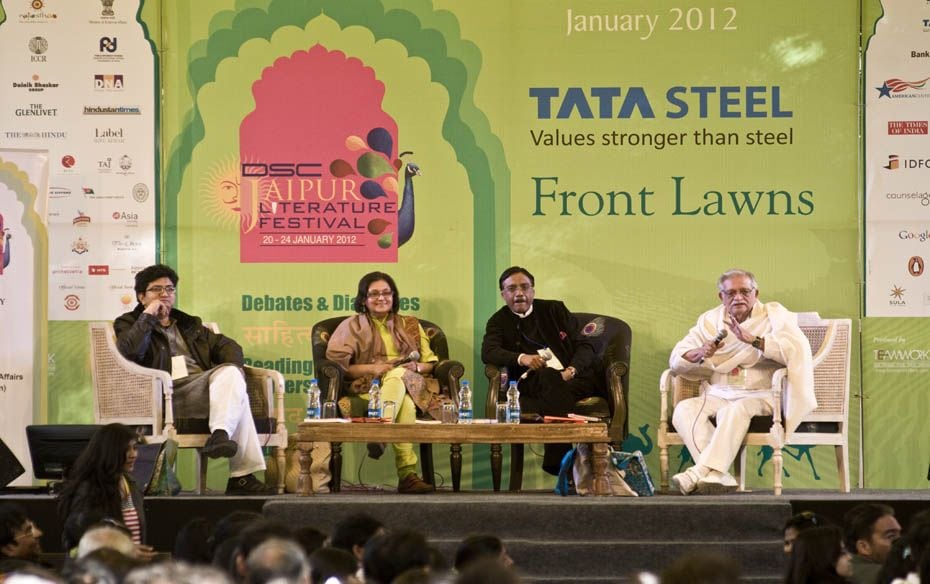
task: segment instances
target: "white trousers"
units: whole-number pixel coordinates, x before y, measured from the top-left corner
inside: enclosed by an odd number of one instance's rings
[[[231,439],[237,443],[238,447],[237,453],[229,459],[230,477],[240,477],[255,472],[265,470],[266,466],[260,443],[252,416],[244,376],[237,367],[229,365],[217,368],[211,375],[209,385],[209,431],[225,430]]]
[[[705,394],[701,396],[684,400],[677,405],[673,414],[673,424],[676,431],[682,438],[696,464],[704,466],[720,472],[727,473],[736,457],[743,439],[747,433],[752,416],[773,415],[773,403],[771,398],[740,398],[730,400]],[[711,416],[716,416],[716,428],[710,421]]]

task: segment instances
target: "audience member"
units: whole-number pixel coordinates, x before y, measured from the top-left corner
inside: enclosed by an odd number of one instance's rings
[[[99,549],[111,549],[130,557],[137,557],[136,546],[127,532],[114,526],[108,525],[98,525],[87,530],[82,537],[77,547],[76,557],[79,559]]]
[[[134,556],[135,548],[129,545],[130,554],[112,547],[100,547],[86,553],[68,562],[63,570],[63,576],[67,582],[85,584],[121,584],[129,573],[134,569],[145,563]]]
[[[242,532],[250,526],[264,520],[260,513],[245,511],[235,511],[225,516],[217,522],[211,539],[212,565],[221,570],[232,578],[236,574],[235,559],[235,554],[239,546]]]
[[[499,559],[491,558],[482,558],[468,564],[462,572],[458,574],[455,580],[455,584],[518,584],[522,581],[512,568],[504,565]]]
[[[267,584],[271,582],[278,584],[310,584],[310,567],[302,548],[294,541],[272,537],[262,542],[249,553],[246,560],[247,573],[246,584]]]
[[[66,523],[74,513],[101,513],[106,517],[122,523],[129,529],[133,543],[137,546],[137,557],[151,559],[154,555],[154,550],[146,544],[146,523],[141,490],[136,485],[131,475],[136,458],[136,434],[125,425],[116,423],[103,426],[95,432],[87,446],[73,465],[58,498],[58,508],[60,516]]]
[[[324,584],[329,578],[334,577],[344,584],[361,582],[356,575],[359,566],[357,558],[351,553],[341,548],[329,547],[324,547],[315,551],[309,558],[310,570],[310,583],[315,584]]]
[[[193,566],[184,562],[166,562],[135,569],[124,579],[124,584],[232,584],[232,581],[224,571],[208,566]]]
[[[737,584],[740,580],[740,569],[735,560],[713,552],[689,552],[676,559],[661,573],[661,584]]]
[[[366,584],[390,584],[398,575],[412,568],[426,568],[430,561],[427,542],[424,536],[416,531],[408,530],[400,530],[384,534],[376,535],[366,544],[362,562]]]
[[[513,563],[505,548],[503,543],[498,537],[491,535],[474,535],[466,538],[460,543],[456,551],[454,565],[456,571],[461,573],[470,563],[487,558],[499,560],[505,567],[510,567]]]
[[[801,532],[794,542],[785,579],[786,584],[824,584],[849,582],[852,572],[849,552],[844,548],[842,531],[838,527],[837,526],[814,527]]]
[[[360,566],[363,557],[366,544],[374,536],[385,532],[385,528],[380,521],[365,513],[358,513],[347,516],[336,524],[330,535],[330,546],[348,551],[356,558]]]
[[[181,527],[177,534],[172,556],[175,560],[187,562],[191,564],[208,565],[212,563],[211,542],[211,535],[214,527],[210,521],[202,517],[196,517]]]
[[[852,583],[857,584],[874,584],[883,564],[887,558],[893,543],[901,536],[901,527],[894,515],[894,511],[890,506],[876,503],[862,503],[849,510],[844,516],[844,541],[847,549],[852,555]]]
[[[783,527],[784,545],[784,553],[788,556],[791,552],[793,543],[799,533],[809,528],[826,526],[830,523],[823,517],[811,511],[804,511],[793,516],[787,520]]]
[[[894,542],[888,555],[878,574],[876,582],[880,584],[909,584],[922,581],[930,583],[930,579],[924,579],[920,571],[922,564],[930,555],[930,508],[914,516],[905,534]]]
[[[273,521],[263,520],[250,526],[242,532],[237,549],[234,553],[232,565],[233,570],[232,574],[234,579],[238,581],[246,581],[249,574],[247,559],[251,553],[263,543],[272,539],[276,539],[288,541],[298,545],[291,529],[287,526]]]
[[[319,549],[325,545],[327,538],[326,534],[316,528],[309,526],[304,526],[294,530],[293,534],[296,541],[300,544],[303,549],[305,554],[308,558]]]
[[[24,509],[16,503],[0,503],[0,561],[11,559],[23,560],[29,562],[37,563],[42,550],[41,539],[43,533],[27,515]]]

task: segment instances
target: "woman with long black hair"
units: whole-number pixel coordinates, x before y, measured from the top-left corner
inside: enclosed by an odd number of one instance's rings
[[[64,524],[78,516],[101,516],[107,521],[118,523],[128,529],[136,546],[138,557],[145,558],[154,555],[152,548],[146,545],[146,525],[142,494],[130,475],[135,462],[137,436],[130,428],[121,424],[115,423],[101,427],[92,437],[89,443],[70,470],[58,498],[58,509],[60,518]]]

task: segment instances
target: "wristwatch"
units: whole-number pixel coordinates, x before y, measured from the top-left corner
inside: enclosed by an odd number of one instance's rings
[[[764,341],[764,337],[756,336],[751,343],[751,346],[759,350],[762,350]]]

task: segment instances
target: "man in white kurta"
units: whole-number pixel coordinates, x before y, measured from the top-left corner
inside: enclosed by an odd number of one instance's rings
[[[708,381],[701,396],[684,400],[677,405],[673,414],[673,424],[695,461],[694,466],[672,477],[672,484],[683,493],[719,494],[735,490],[738,485],[729,472],[753,416],[773,415],[772,376],[777,369],[787,368],[788,386],[783,398],[785,429],[787,435],[794,431],[802,418],[816,407],[811,350],[807,339],[797,325],[797,316],[777,303],[763,303],[758,300],[759,293],[753,274],[744,270],[729,270],[718,279],[718,295],[722,304],[700,315],[696,324],[674,348],[670,358],[670,367],[676,374]]]

